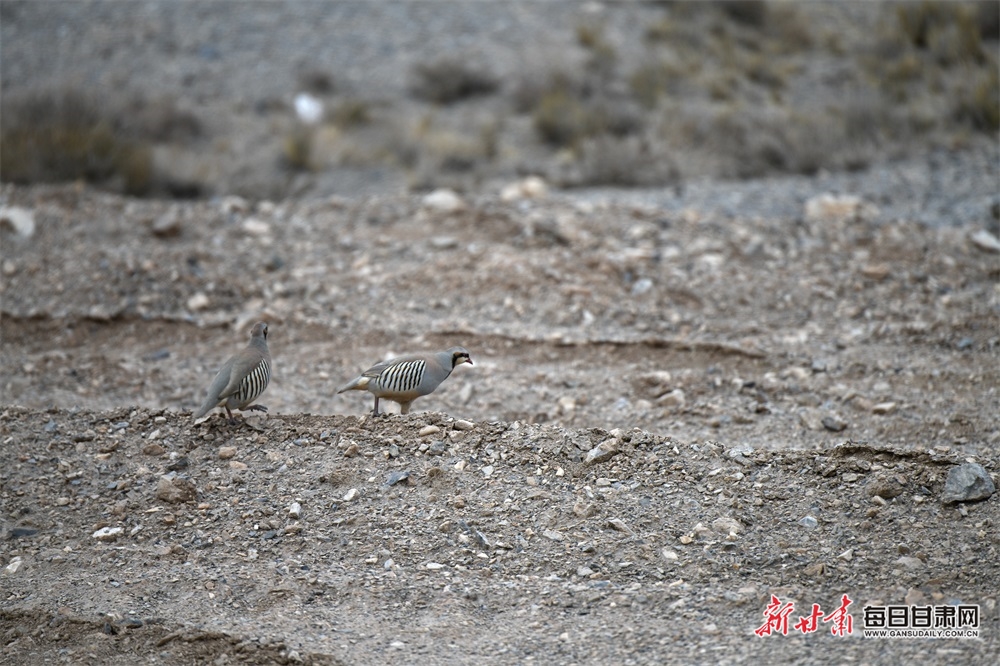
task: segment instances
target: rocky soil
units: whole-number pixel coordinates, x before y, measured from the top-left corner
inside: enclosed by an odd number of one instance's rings
[[[431,104],[412,100],[412,66],[452,53],[482,52],[504,80],[503,95],[437,110],[435,132],[475,126],[484,110],[502,114],[504,131],[536,143],[529,117],[504,107],[526,62],[584,62],[583,38],[595,17],[627,67],[645,57],[641,32],[664,17],[659,3],[458,3],[451,14],[430,3],[345,3],[257,4],[229,17],[226,3],[2,3],[4,97],[38,86],[119,91],[115,104],[146,100],[132,118],[177,104],[173,121],[196,118],[200,136],[156,147],[156,161],[178,179],[201,178],[219,195],[184,201],[127,198],[81,184],[0,186],[0,664],[357,664],[994,663],[1000,650],[1000,499],[987,488],[1000,472],[1000,154],[995,136],[949,126],[944,140],[914,135],[899,160],[866,143],[867,169],[733,182],[706,177],[697,160],[670,189],[557,189],[537,179],[513,180],[539,158],[519,143],[503,180],[460,191],[407,192],[403,173],[365,164],[291,174],[277,157],[294,120],[290,99],[322,67],[335,70],[331,100],[371,103],[378,133],[384,108],[417,120]],[[372,419],[366,393],[334,394],[337,386],[381,358],[461,344],[474,358],[408,414]],[[222,361],[243,346],[255,321],[268,321],[275,376],[260,402],[270,408],[231,427],[218,417],[196,424],[190,417]],[[786,98],[832,99],[859,73],[830,54],[868,39],[853,16],[862,5],[813,3],[802,11],[824,54],[796,53]],[[979,640],[866,639],[859,637],[864,605],[979,604],[982,618]],[[771,595],[796,604],[792,622],[818,603],[829,614],[848,594],[856,635],[838,638],[824,622],[815,633],[756,637]],[[953,487],[952,470],[982,466],[981,493]],[[759,84],[738,81],[736,102],[758,108]],[[750,28],[726,26],[715,38],[748,41]],[[823,149],[793,141],[788,151]]]
[[[563,195],[522,187],[534,197],[432,195],[250,202],[235,198],[183,203],[131,200],[70,186],[3,187],[4,204],[32,215],[35,229],[3,227],[2,470],[2,660],[8,663],[368,663],[394,660],[445,663],[661,663],[668,659],[741,663],[762,659],[810,663],[901,661],[990,663],[998,646],[998,501],[942,503],[948,470],[968,460],[998,472],[998,260],[989,215],[934,227],[884,215],[909,197],[907,189],[886,188],[882,204],[816,190],[797,215],[741,217],[695,207],[675,210],[633,197]],[[770,595],[831,610],[848,593],[857,627],[869,603],[978,603],[983,613],[982,639],[933,642],[808,636],[754,636]],[[476,365],[462,367],[409,415],[371,419],[365,394],[334,395],[335,386],[380,357],[455,344],[469,347]],[[194,425],[189,416],[222,359],[240,347],[255,319],[268,320],[276,375],[262,401],[271,411],[232,428],[218,418]],[[884,169],[933,171],[943,160],[959,170],[983,156],[957,153]],[[777,211],[802,193],[799,180],[772,182]]]

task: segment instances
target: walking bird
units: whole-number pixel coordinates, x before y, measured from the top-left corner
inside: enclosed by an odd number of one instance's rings
[[[338,389],[338,394],[351,390],[366,390],[374,395],[374,415],[379,415],[379,400],[383,398],[400,404],[402,414],[407,414],[413,401],[417,398],[432,393],[451,373],[454,368],[464,363],[473,364],[468,351],[461,347],[453,347],[445,351],[426,354],[413,354],[399,357],[376,364]]]

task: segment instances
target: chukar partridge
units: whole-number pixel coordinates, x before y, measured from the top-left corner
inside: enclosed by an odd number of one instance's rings
[[[417,398],[432,393],[451,373],[455,367],[464,363],[473,364],[468,351],[461,347],[453,347],[445,351],[435,353],[406,355],[376,364],[338,389],[337,394],[352,390],[366,390],[374,395],[374,415],[379,415],[379,400],[383,398],[399,403],[401,408],[401,414],[407,414],[413,401]]]
[[[268,411],[264,405],[251,405],[266,390],[271,374],[271,357],[267,343],[268,325],[264,322],[258,322],[252,328],[250,342],[244,349],[226,361],[218,373],[208,390],[204,402],[193,418],[199,419],[216,407],[223,407],[226,411],[230,424],[235,423],[231,409],[237,409],[243,411],[251,410]]]

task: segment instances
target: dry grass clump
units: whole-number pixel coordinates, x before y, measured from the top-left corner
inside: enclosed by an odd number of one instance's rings
[[[474,96],[492,94],[498,89],[499,83],[495,76],[482,67],[473,64],[464,59],[453,56],[447,56],[431,62],[416,65],[411,72],[411,90],[416,97],[428,101],[441,104],[451,104]]]
[[[18,95],[5,95],[0,116],[3,149],[0,153],[0,176],[4,181],[21,183],[84,180],[136,195],[149,193],[153,183],[152,145],[141,137],[130,136],[125,129],[128,123],[102,107],[96,99],[79,91],[67,89],[59,91],[47,90]],[[155,124],[157,134],[170,134],[171,119],[166,115]]]

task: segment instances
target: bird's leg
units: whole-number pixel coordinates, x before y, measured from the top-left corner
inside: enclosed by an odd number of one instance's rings
[[[234,417],[228,405],[224,405],[224,407],[228,416],[228,423],[231,425],[236,425],[237,421]]]
[[[263,405],[256,404],[247,407],[242,411],[258,411],[267,412],[268,408]]]
[[[402,416],[409,413],[410,408],[412,401],[411,402],[399,403],[401,411],[400,412]]]
[[[376,417],[380,416],[379,411],[379,398],[377,395],[374,399],[374,408],[372,414]]]

